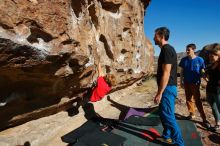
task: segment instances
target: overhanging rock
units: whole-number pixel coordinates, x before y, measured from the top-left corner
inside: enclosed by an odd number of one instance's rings
[[[113,91],[129,85],[146,75],[150,75],[153,71],[153,49],[151,44],[144,34],[143,27],[143,21],[145,10],[150,1],[142,0],[74,0],[52,1],[28,0],[13,0],[15,1],[2,0],[0,6],[0,101],[2,105],[0,108],[0,115],[1,117],[0,128],[14,125],[54,113],[69,108],[74,101],[85,91],[90,87],[97,77],[96,64],[100,61],[104,72],[115,74],[118,84]]]

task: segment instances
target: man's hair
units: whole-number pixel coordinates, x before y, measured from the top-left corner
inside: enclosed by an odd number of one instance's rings
[[[168,41],[170,33],[169,29],[165,27],[160,27],[156,29],[155,32],[155,33],[160,34],[158,35],[162,37],[163,36],[166,41]]]
[[[116,85],[116,79],[114,75],[112,74],[106,74],[104,78],[106,82],[110,87],[111,85],[111,87]]]
[[[186,48],[190,48],[189,47],[193,49],[194,50],[196,50],[196,45],[192,43],[190,45],[189,43],[186,47]]]

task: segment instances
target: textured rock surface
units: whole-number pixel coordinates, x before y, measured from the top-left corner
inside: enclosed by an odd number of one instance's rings
[[[78,96],[91,86],[92,82],[97,79],[96,65],[99,60],[102,65],[104,72],[115,74],[119,84],[114,89],[119,89],[131,84],[145,75],[151,74],[153,70],[153,49],[151,44],[144,34],[143,29],[143,20],[145,9],[150,1],[146,0],[65,0],[59,1],[45,0],[1,0],[0,7],[0,102],[9,102],[4,106],[0,108],[0,115],[1,119],[0,128],[10,125],[14,125],[32,119],[37,118],[43,115],[51,114],[68,107],[74,100]]]
[[[199,56],[203,57],[205,61],[206,65],[209,61],[208,60],[208,52],[213,49],[217,47],[220,48],[220,43],[212,43],[214,44],[209,44],[203,47],[199,54]]]

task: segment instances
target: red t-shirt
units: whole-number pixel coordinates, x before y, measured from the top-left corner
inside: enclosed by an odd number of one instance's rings
[[[90,101],[93,102],[95,102],[101,100],[111,89],[111,88],[106,82],[102,76],[100,77],[98,77],[97,81],[97,85],[93,90],[91,98],[90,96]]]

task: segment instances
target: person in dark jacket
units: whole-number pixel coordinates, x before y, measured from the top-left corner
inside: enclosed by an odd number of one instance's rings
[[[207,99],[210,104],[212,108],[212,112],[214,116],[216,124],[214,127],[211,128],[215,131],[216,131],[220,130],[220,47],[217,47],[210,51],[209,56],[209,60],[211,64],[208,67],[207,65],[206,73],[208,78],[208,82],[206,88]]]

